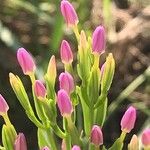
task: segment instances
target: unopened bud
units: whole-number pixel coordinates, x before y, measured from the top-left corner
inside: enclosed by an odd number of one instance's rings
[[[23,133],[19,133],[19,136],[18,134],[17,138],[15,142],[15,147],[14,145],[15,148],[13,149],[18,150],[27,150],[27,146],[25,137]]]
[[[96,53],[101,54],[105,52],[105,42],[106,44],[105,37],[105,31],[103,26],[98,26],[93,33],[92,40],[92,47],[93,53]]]
[[[62,62],[65,64],[69,64],[72,63],[73,59],[73,54],[69,44],[66,40],[63,40],[61,44],[60,53]]]
[[[68,26],[77,25],[78,21],[78,17],[74,8],[72,5],[73,4],[71,4],[66,0],[62,0],[61,3],[61,7],[60,5],[61,11],[61,12]]]
[[[127,133],[129,133],[134,127],[136,119],[136,109],[134,107],[130,106],[124,114],[121,120],[121,130]]]
[[[34,72],[36,67],[35,64],[35,63],[31,55],[23,48],[19,48],[17,52],[17,58],[20,65],[23,71],[23,72],[25,75],[29,75]]]
[[[95,124],[92,128],[90,140],[92,144],[93,143],[95,146],[99,146],[103,144],[103,135],[102,131],[100,127],[96,125]]]
[[[139,144],[138,137],[135,135],[133,135],[129,144],[128,147],[129,150],[139,150]]]
[[[58,91],[57,100],[58,107],[60,111],[62,116],[65,117],[70,116],[73,110],[71,101],[66,91],[62,89]]]
[[[142,138],[141,139],[142,143],[146,149],[147,148],[149,150],[150,148],[150,127],[149,129],[145,129],[142,134]]]
[[[74,90],[74,81],[72,76],[70,76],[72,75],[67,72],[62,72],[64,73],[61,73],[59,77],[60,89],[64,89],[68,94],[72,93]]]
[[[71,150],[81,150],[79,146],[75,145],[74,145]]]
[[[42,82],[40,80],[36,80],[34,86],[34,90],[36,97],[40,99],[44,99],[46,96],[46,89]]]
[[[0,93],[0,115],[6,114],[9,109],[9,107],[6,101],[2,95]]]

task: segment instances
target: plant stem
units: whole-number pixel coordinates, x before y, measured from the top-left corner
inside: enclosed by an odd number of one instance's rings
[[[3,115],[4,120],[7,126],[12,126],[12,125],[7,114],[7,113]]]
[[[72,140],[72,144],[80,145],[81,144],[79,138],[79,134],[77,128],[76,129],[75,125],[72,120],[71,116],[67,116],[69,117],[66,117],[67,123],[67,129],[69,132]]]
[[[77,24],[76,26],[73,27],[73,31],[74,31],[77,41],[79,42],[80,36]]]
[[[120,136],[121,141],[123,142],[126,136],[126,132],[122,131],[121,135]]]

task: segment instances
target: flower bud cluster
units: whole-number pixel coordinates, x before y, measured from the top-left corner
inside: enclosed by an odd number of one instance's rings
[[[37,133],[38,139],[38,145],[40,150],[55,150],[59,147],[56,141],[57,137],[62,140],[62,150],[92,150],[105,149],[104,143],[104,135],[103,125],[106,119],[108,107],[108,93],[113,80],[115,69],[115,61],[112,53],[109,53],[101,68],[99,67],[101,54],[105,53],[106,45],[106,36],[105,29],[101,24],[96,28],[90,38],[87,38],[85,30],[78,31],[78,24],[79,20],[76,12],[72,4],[67,0],[61,0],[60,5],[60,10],[66,22],[67,26],[72,29],[77,39],[78,45],[77,57],[72,56],[74,55],[70,45],[66,40],[62,40],[60,47],[60,57],[61,61],[64,66],[64,71],[57,76],[57,64],[54,54],[50,59],[46,72],[42,80],[36,77],[36,64],[31,54],[23,48],[19,48],[17,52],[17,60],[24,74],[29,77],[32,85],[32,97],[33,101],[32,106],[30,99],[20,78],[12,73],[9,74],[10,83],[12,88],[29,119],[35,124],[38,129]],[[0,114],[3,118],[5,123],[2,128],[2,137],[3,149],[8,150],[27,150],[27,143],[24,134],[22,133],[17,134],[16,130],[9,120],[8,114],[9,106],[1,94],[0,95]],[[110,148],[112,150],[122,149],[126,134],[131,132],[131,131],[135,126],[137,114],[136,109],[131,105],[126,111],[123,116],[120,123],[122,133]],[[145,129],[142,134],[141,139],[144,149],[146,150],[150,149],[150,129]],[[139,150],[139,141],[137,136],[134,134],[128,146],[128,150]],[[59,86],[56,86],[56,79],[58,79]],[[77,66],[75,67],[76,62],[72,62],[77,58]],[[64,119],[60,120],[59,112]],[[63,126],[59,127],[60,123]]]

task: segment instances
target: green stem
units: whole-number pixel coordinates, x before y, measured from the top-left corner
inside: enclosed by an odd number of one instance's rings
[[[95,150],[95,146],[91,143],[89,143],[89,150]]]
[[[77,24],[76,26],[73,27],[73,30],[77,40],[79,43],[80,36]]]
[[[95,146],[95,150],[100,150],[99,146]]]
[[[92,106],[89,110],[89,119],[88,119],[90,123],[90,132],[94,121],[94,108]]]
[[[66,134],[61,130],[57,124],[53,125],[52,126],[52,127],[54,131],[60,138],[64,139],[66,136]]]
[[[73,70],[72,63],[70,64],[65,64],[64,68],[65,66],[65,71],[69,72],[70,74],[74,76],[74,71]]]
[[[71,116],[67,116],[69,117],[66,117],[67,123],[67,129],[69,132],[72,140],[72,144],[80,145],[81,144],[79,138],[79,134],[77,128],[76,129],[75,125],[72,120]]]
[[[45,126],[35,117],[37,116],[35,116],[33,111],[28,111],[30,112],[26,111],[26,113],[29,119],[39,128],[45,128]]]
[[[11,129],[9,130],[12,137],[13,138],[11,139],[16,138],[17,134],[15,129],[13,125],[11,123],[7,114],[7,113],[4,115],[3,116],[4,120],[6,124],[6,126],[7,126]]]
[[[123,142],[126,136],[126,132],[122,131],[121,135],[120,136],[121,141]]]
[[[70,134],[67,129],[67,122],[66,118],[63,117],[63,127],[66,133],[65,132],[66,136],[64,140],[65,140],[65,142],[66,150],[70,150],[71,148],[71,139]]]
[[[49,134],[49,138],[52,149],[53,150],[57,150],[56,144],[54,138],[53,133],[54,132],[50,131],[51,132],[47,131],[47,134]]]
[[[3,115],[4,120],[7,126],[12,126],[11,122],[10,121],[7,113]]]
[[[87,91],[83,89],[87,87],[81,87],[78,92],[80,99],[82,107],[83,116],[84,122],[84,130],[87,137],[89,137],[90,133],[90,122],[86,120],[90,119],[89,118],[90,110],[87,104],[86,103],[88,97],[86,98],[84,97],[87,97],[83,95],[87,93],[84,92]],[[90,104],[89,105],[90,107]]]
[[[100,58],[99,54],[94,54],[94,61],[93,68],[99,68],[99,64]]]
[[[69,134],[67,132],[65,140],[66,147],[66,150],[71,150],[71,138]]]

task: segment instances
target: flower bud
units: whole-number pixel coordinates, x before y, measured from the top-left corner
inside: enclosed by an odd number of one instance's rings
[[[66,91],[62,89],[58,91],[57,97],[57,101],[58,107],[60,111],[62,116],[65,117],[69,116],[69,114],[70,116],[73,110],[72,105],[72,104],[68,95]]]
[[[134,134],[132,137],[130,142],[128,146],[128,150],[139,150],[139,144],[138,137]]]
[[[74,145],[71,150],[80,150],[80,147],[76,145]]]
[[[102,66],[101,71],[101,91],[105,93],[109,91],[107,90],[109,90],[112,83],[112,81],[114,76],[115,66],[115,61],[113,57],[112,53],[109,53],[109,54],[106,59],[106,63],[105,61],[104,66]]]
[[[95,124],[92,128],[90,139],[91,143],[92,143],[96,146],[99,146],[103,144],[103,135],[102,131],[100,127],[96,125]]]
[[[61,59],[64,64],[68,64],[72,63],[73,59],[73,54],[69,44],[66,40],[63,40],[61,44],[60,55],[61,55]]]
[[[0,93],[0,115],[6,114],[9,108],[9,107],[2,95]]]
[[[15,142],[14,149],[17,150],[27,150],[27,146],[25,137],[23,133],[19,133]]]
[[[79,44],[80,48],[85,51],[87,48],[87,42],[86,35],[84,31],[85,30],[82,30],[80,35],[80,39]]]
[[[46,146],[41,149],[42,150],[51,150]]]
[[[35,63],[31,55],[23,48],[19,48],[17,52],[17,58],[20,65],[23,71],[23,72],[25,75],[29,75],[34,72],[36,67],[35,64]]]
[[[25,110],[33,109],[32,108],[30,104],[29,99],[24,87],[22,82],[19,77],[13,74],[14,73],[9,73],[9,78],[11,86],[13,89],[13,90],[15,93],[18,99]]]
[[[66,0],[62,0],[61,3],[61,7],[60,5],[61,12],[68,26],[71,25],[77,25],[78,21],[78,17],[75,10],[71,4]]]
[[[60,89],[64,89],[68,94],[68,95],[74,91],[74,81],[72,76],[70,76],[72,75],[67,72],[62,72],[64,73],[61,73],[59,77]]]
[[[50,59],[49,64],[47,70],[47,77],[49,81],[53,84],[55,83],[56,78],[57,74],[56,67],[56,62],[54,54]]]
[[[145,129],[143,133],[142,134],[141,140],[143,145],[145,146],[143,147],[150,148],[150,127],[149,129]]]
[[[106,43],[105,38],[105,31],[103,26],[98,26],[93,33],[92,40],[92,47],[93,53],[96,53],[101,54],[105,52],[105,41]]]
[[[42,82],[40,80],[36,80],[34,86],[34,90],[36,97],[40,99],[44,99],[46,96],[46,89]]]
[[[136,109],[134,107],[130,106],[125,113],[122,118],[121,123],[121,130],[127,133],[129,133],[134,127],[136,119]]]

